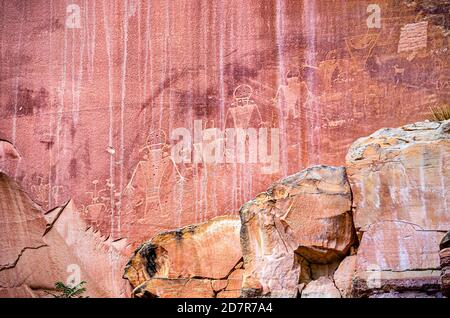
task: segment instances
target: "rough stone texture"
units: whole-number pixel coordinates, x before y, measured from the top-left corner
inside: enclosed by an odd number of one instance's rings
[[[450,231],[445,235],[440,243],[439,248],[442,250],[450,247]]]
[[[0,139],[10,141],[22,154],[17,174],[8,171],[45,210],[61,205],[71,198],[85,220],[105,235],[118,239],[124,237],[136,244],[161,231],[203,221],[219,214],[235,213],[241,205],[278,179],[315,164],[341,165],[348,148],[355,138],[379,128],[415,121],[428,115],[430,104],[448,101],[448,44],[442,24],[446,17],[445,12],[424,11],[418,6],[409,6],[394,0],[380,0],[382,28],[367,29],[367,4],[360,1],[264,1],[229,1],[220,3],[173,1],[80,1],[81,24],[79,29],[66,28],[67,4],[63,2],[13,0],[2,2],[0,21],[1,52],[0,73]],[[194,119],[203,119],[203,128],[260,127],[280,129],[280,170],[268,175],[261,173],[265,163],[203,165],[190,163],[177,164],[177,172],[170,157],[174,142],[169,139],[174,128],[185,127],[192,132]],[[427,47],[398,54],[401,31],[407,24],[427,21]],[[251,94],[234,94],[236,88],[243,84],[251,86]],[[142,181],[142,175],[149,175],[153,168],[155,173],[153,180]],[[238,105],[247,113],[237,120]]]
[[[450,248],[447,248],[440,251],[440,260],[441,270],[441,282],[440,280],[442,291],[445,296],[450,298]]]
[[[238,297],[240,292],[242,277],[242,255],[239,238],[240,222],[238,217],[219,217],[207,222],[190,226],[174,231],[166,232],[159,234],[137,249],[125,269],[124,277],[130,282],[134,289],[132,293],[134,297],[216,297]]]
[[[351,297],[352,293],[353,280],[356,270],[356,262],[357,258],[356,255],[352,255],[346,257],[339,265],[335,272],[333,278],[335,286],[339,289],[340,293],[343,298],[347,298]]]
[[[438,246],[443,234],[439,232],[421,230],[418,226],[398,221],[386,221],[371,225],[368,231],[364,233],[357,253],[356,273],[354,278],[353,295],[358,297],[394,291],[399,292],[408,292],[415,291],[421,293],[438,294],[440,289],[439,281],[440,271]]]
[[[449,102],[449,97],[448,0],[376,0],[381,9],[381,28],[367,28],[367,2],[358,0],[338,1],[323,0],[307,1],[292,0],[174,1],[99,0],[73,1],[80,6],[80,28],[71,28],[65,23],[74,11],[67,8],[68,1],[28,0],[7,0],[0,3],[0,170],[13,178],[43,211],[51,210],[71,200],[76,214],[95,232],[113,241],[126,240],[133,250],[142,242],[160,232],[204,221],[219,215],[236,214],[240,206],[275,181],[315,164],[342,165],[349,145],[357,138],[382,127],[396,126],[429,117],[429,106]],[[193,136],[195,119],[202,120],[202,128],[263,128],[280,130],[280,152],[278,169],[267,169],[268,162],[210,164],[187,162],[174,164],[172,154],[176,142],[169,139],[175,128],[185,127]],[[419,38],[416,34],[401,35],[406,26],[426,22],[428,27],[421,27],[419,46],[408,40]],[[192,142],[197,150],[210,144],[200,137]],[[109,285],[120,279],[121,271],[115,271]],[[1,241],[16,240],[2,234]],[[117,260],[111,260],[111,266],[121,267]],[[398,53],[399,45],[408,49]]]
[[[347,173],[351,184],[356,208],[354,216],[356,228],[362,231],[366,231],[370,225],[382,221],[397,220],[411,223],[418,226],[423,230],[434,231],[447,231],[450,226],[450,194],[448,190],[450,182],[450,132],[443,133],[439,122],[423,122],[405,126],[400,128],[389,128],[380,130],[369,136],[357,140],[351,147],[347,156]]]
[[[306,287],[302,290],[301,294],[301,298],[340,298],[341,295],[331,278],[326,277],[322,277],[317,280],[315,280],[306,285]]]
[[[36,249],[44,245],[42,238],[46,223],[42,212],[36,204],[30,200],[30,199],[11,178],[0,172],[0,219],[1,231],[3,239],[0,242],[0,248],[2,252],[0,258],[1,270],[14,267],[20,255],[28,249]]]
[[[448,232],[441,242],[440,247],[440,251],[439,255],[440,255],[441,278],[441,286],[443,294],[447,297],[450,297],[450,232]]]
[[[450,227],[450,215],[448,207],[450,202],[450,135],[447,130],[448,122],[421,122],[394,129],[383,129],[367,137],[357,140],[351,147],[347,156],[347,171],[353,194],[355,210],[354,215],[355,225],[362,238],[358,249],[354,292],[356,296],[375,294],[378,296],[391,291],[408,294],[420,293],[439,294],[439,244],[446,230]]]
[[[243,274],[244,270],[241,268],[235,270],[228,276],[227,281],[227,286],[223,289],[217,294],[217,298],[236,298],[240,296],[241,292]]]
[[[338,260],[344,256],[353,242],[353,228],[351,212],[351,193],[345,174],[345,169],[340,167],[315,166],[284,179],[272,185],[267,192],[262,193],[242,207],[240,212],[242,224],[241,235],[245,270],[242,295],[247,296],[296,297],[299,282],[302,272],[311,270],[302,265],[302,261],[325,264]]]
[[[183,278],[175,279],[153,278],[136,287],[133,291],[133,296],[140,298],[154,298],[158,297],[163,298],[212,298],[216,296],[211,284],[211,280],[207,279],[189,279]]]
[[[125,257],[118,251],[127,251],[124,240],[113,242],[87,227],[76,211],[71,201],[45,214],[18,186],[13,180],[0,172],[0,213],[4,213],[1,218],[0,229],[2,235],[8,235],[6,240],[1,240],[0,269],[0,297],[47,297],[46,291],[53,291],[55,282],[60,281],[66,283],[72,280],[86,280],[87,296],[96,297],[124,297],[127,293],[127,285],[114,274],[125,264]],[[118,263],[118,267],[110,265]]]

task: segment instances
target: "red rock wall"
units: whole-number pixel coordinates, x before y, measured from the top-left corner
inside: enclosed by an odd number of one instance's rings
[[[80,9],[79,29],[71,18],[78,11],[66,1],[2,1],[0,5],[0,139],[7,140],[17,149],[18,156],[0,156],[0,168],[17,181],[45,211],[71,199],[82,217],[105,237],[116,239],[125,238],[132,248],[160,231],[206,220],[218,215],[236,214],[240,206],[274,181],[316,163],[341,165],[350,144],[357,138],[386,126],[396,126],[426,118],[431,105],[449,102],[448,15],[442,12],[448,5],[448,1],[440,1],[438,9],[421,5],[421,1],[379,1],[381,21],[379,29],[367,9],[373,1],[173,1],[73,1]],[[253,163],[202,163],[174,162],[173,150],[177,143],[169,138],[176,128],[187,128],[194,139],[194,120],[201,120],[202,128],[216,128],[222,132],[227,128],[267,128],[269,133],[279,128],[279,161],[279,169],[268,169],[259,155]]]

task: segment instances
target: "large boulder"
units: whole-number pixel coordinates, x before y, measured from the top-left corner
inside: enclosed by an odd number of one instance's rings
[[[439,295],[439,243],[443,236],[443,232],[450,228],[450,212],[448,208],[450,201],[450,138],[449,121],[445,122],[422,122],[393,129],[382,129],[367,137],[358,139],[351,147],[347,156],[347,173],[353,191],[354,221],[361,241],[357,254],[356,269],[353,292],[355,296],[371,296],[382,297],[386,292],[389,296],[402,297],[402,293],[409,296]]]
[[[351,147],[347,156],[347,173],[352,189],[355,208],[354,219],[357,230],[365,231],[375,222],[396,220],[412,223],[427,231],[447,231],[450,227],[450,193],[448,189],[450,181],[450,134],[448,128],[449,122],[422,122],[397,128],[390,128],[382,129],[367,137],[358,139]]]
[[[353,297],[372,296],[380,297],[387,292],[396,292],[400,293],[410,292],[417,297],[427,294],[439,294],[440,289],[439,278],[440,274],[439,255],[439,243],[443,233],[430,231],[422,231],[417,225],[396,221],[386,221],[374,224],[364,233],[358,250],[355,275],[353,279]]]
[[[242,296],[296,297],[298,292],[298,284],[310,271],[310,264],[325,264],[335,262],[345,256],[353,242],[353,227],[351,211],[351,192],[343,167],[314,166],[278,182],[272,185],[267,192],[262,193],[241,208],[240,213],[242,224],[241,235],[244,263],[244,278],[242,290]]]
[[[185,227],[178,230],[160,233],[139,247],[135,252],[125,269],[124,276],[133,287],[133,296],[139,297],[237,297],[240,293],[242,270],[242,254],[240,245],[239,234],[241,224],[237,216],[216,217],[207,222]]]

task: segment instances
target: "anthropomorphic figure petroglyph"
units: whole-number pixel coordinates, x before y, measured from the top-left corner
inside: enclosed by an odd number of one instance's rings
[[[262,117],[259,110],[258,106],[251,99],[253,92],[252,87],[246,84],[242,84],[235,88],[233,93],[234,101],[231,106],[228,110],[225,122],[229,118],[231,118],[233,123],[234,128],[240,128],[245,129],[249,128],[250,123],[254,115],[254,113],[259,121],[259,125],[262,121]]]
[[[293,76],[288,76],[285,85],[280,85],[276,94],[275,100],[277,107],[284,117],[285,118],[293,117],[295,119],[300,116],[301,108],[306,102],[310,95],[307,85],[304,81],[300,81],[298,74],[290,74]]]
[[[138,221],[144,223],[151,223],[156,221],[154,220],[170,219],[170,209],[165,208],[166,204],[162,199],[162,183],[170,179],[175,171],[176,182],[184,180],[179,171],[170,154],[170,149],[165,140],[165,135],[162,133],[158,133],[161,142],[154,143],[154,134],[151,134],[147,142],[139,151],[142,157],[135,168],[129,182],[124,190],[124,194],[128,199],[125,208],[127,213],[131,212]],[[166,202],[168,193],[165,193]]]

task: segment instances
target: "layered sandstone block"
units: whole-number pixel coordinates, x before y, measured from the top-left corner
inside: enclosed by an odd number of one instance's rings
[[[296,297],[300,289],[299,284],[309,282],[312,278],[312,268],[315,264],[318,271],[323,271],[322,267],[339,260],[347,253],[353,241],[353,227],[351,211],[351,192],[343,167],[315,166],[284,179],[272,185],[267,192],[262,193],[242,207],[240,212],[242,224],[241,235],[244,263],[244,277],[242,289],[242,296]]]
[[[415,297],[421,297],[429,294],[438,295],[440,289],[439,278],[440,274],[439,255],[439,242],[442,237],[442,233],[432,231],[428,232],[415,225],[398,221],[383,221],[372,225],[368,231],[364,233],[358,250],[356,268],[353,285],[354,296],[372,296],[377,297],[389,292],[398,294],[409,293]]]
[[[134,288],[132,294],[137,297],[237,297],[240,293],[242,274],[242,253],[239,238],[240,224],[239,217],[219,217],[207,222],[196,225],[192,225],[178,230],[160,233],[137,249],[125,269],[124,276]]]
[[[383,129],[367,137],[359,139],[352,145],[347,156],[347,171],[353,194],[354,216],[355,226],[361,238],[357,256],[354,290],[355,295],[382,296],[386,292],[404,293],[419,296],[425,296],[429,294],[439,295],[439,243],[443,236],[443,232],[450,228],[450,194],[448,190],[450,183],[450,123],[446,122],[422,122],[393,129]]]
[[[447,297],[450,297],[450,232],[448,232],[441,242],[440,245],[440,255],[441,277],[441,286],[443,294]]]

